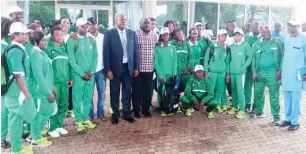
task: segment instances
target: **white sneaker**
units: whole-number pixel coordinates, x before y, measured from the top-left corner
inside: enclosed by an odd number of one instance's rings
[[[58,128],[54,131],[57,131],[59,134],[64,135],[68,134],[68,131],[66,129],[62,128]]]
[[[48,133],[51,137],[55,138],[60,137],[59,131],[58,133],[55,129],[55,131],[49,132]]]

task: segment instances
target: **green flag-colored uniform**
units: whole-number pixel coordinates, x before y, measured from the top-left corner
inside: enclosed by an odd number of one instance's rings
[[[72,70],[72,80],[74,80],[73,91],[73,105],[75,117],[75,122],[77,123],[89,120],[89,116],[90,108],[92,101],[92,97],[94,89],[94,76],[91,77],[90,80],[86,81],[82,78],[87,72],[91,72],[93,75],[96,70],[98,53],[97,52],[96,42],[92,40],[87,36],[78,36],[77,40],[70,38],[67,42],[67,48],[70,66]],[[81,105],[83,110],[81,111]]]
[[[245,110],[245,104],[244,87],[245,75],[247,67],[249,66],[252,60],[252,54],[251,49],[248,43],[242,40],[242,41],[238,43],[234,42],[230,47],[231,48],[230,67],[230,74],[232,93],[232,107],[239,110],[244,112]]]
[[[165,82],[170,82],[172,77],[176,75],[177,75],[177,58],[176,49],[174,45],[169,44],[168,46],[155,46],[154,66],[157,74],[157,79],[159,80],[164,79]],[[158,91],[162,90],[161,89],[161,87],[164,91],[165,87],[164,84],[161,84],[159,81]],[[160,105],[162,96],[159,92],[158,97],[158,102]]]
[[[5,106],[5,97],[3,96],[1,96],[1,140],[5,140],[8,133],[8,112],[9,114],[8,110]],[[9,42],[8,42],[4,39],[2,39],[1,42],[1,55],[2,55],[5,49],[10,45]],[[4,75],[3,73],[2,75]]]
[[[250,105],[252,104],[251,101],[253,82],[254,84],[253,80],[252,75],[252,64],[248,66],[246,74],[245,84],[244,88],[246,89],[244,89],[245,95],[245,99],[246,105]],[[261,39],[261,35],[260,35],[256,37],[251,35],[252,36],[247,36],[245,37],[245,41],[249,43],[250,47],[252,48],[254,43]]]
[[[225,89],[225,79],[226,75],[229,71],[229,59],[230,61],[229,54],[226,50],[227,50],[227,46],[225,45],[220,46],[215,43],[214,47],[213,45],[214,50],[213,54],[210,58],[210,54],[211,48],[208,48],[204,60],[204,71],[209,73],[210,76],[211,86],[215,91],[215,100],[213,101],[217,101],[220,107],[221,97],[223,96]]]
[[[68,55],[65,44],[63,42],[59,48],[51,39],[48,44],[48,48],[45,51],[49,57],[52,61],[52,65],[54,73],[54,83],[57,90],[57,92],[55,96],[58,107],[58,111],[55,115],[50,118],[50,126],[49,131],[51,132],[58,128],[63,128],[64,120],[66,114],[68,109],[69,88],[67,86],[69,85],[70,75],[70,69]]]
[[[184,109],[188,109],[192,108],[195,101],[195,100],[199,100],[198,101],[206,104],[207,106],[206,112],[211,112],[215,109],[218,104],[216,101],[211,101],[214,97],[214,89],[210,87],[211,85],[210,80],[206,78],[202,77],[201,79],[197,79],[193,74],[192,78],[191,76],[188,81],[184,92],[184,96],[181,99],[183,106]]]
[[[10,139],[11,149],[12,152],[18,152],[22,150],[21,140],[23,129],[23,122],[25,121],[29,123],[33,121],[36,115],[36,110],[33,99],[26,100],[24,95],[19,88],[15,80],[14,80],[5,96],[5,107],[9,110],[8,122],[8,126]],[[28,89],[29,82],[30,62],[29,56],[26,51],[24,46],[13,41],[11,45],[18,45],[21,49],[17,48],[13,48],[9,50],[6,54],[7,61],[9,70],[11,75],[16,74],[22,75],[24,79],[25,85]]]
[[[41,132],[43,129],[46,123],[54,112],[54,104],[49,102],[48,99],[48,95],[52,94],[54,86],[54,77],[52,65],[52,61],[51,60],[46,53],[36,46],[34,46],[30,56],[31,68],[30,87],[30,91],[33,96],[35,105],[36,105],[37,111],[37,115],[33,122],[31,124],[31,137],[35,140],[37,140],[41,138]]]
[[[191,76],[190,72],[189,72],[186,74],[184,74],[185,69],[188,67],[189,63],[190,56],[191,52],[191,48],[188,43],[189,42],[185,41],[180,45],[175,41],[172,41],[171,45],[175,46],[177,55],[177,75],[179,75],[180,79],[180,87],[181,91],[184,91],[186,84],[188,80]]]
[[[279,120],[280,116],[279,114],[280,112],[279,91],[280,85],[276,78],[276,74],[282,67],[282,61],[284,50],[284,44],[280,38],[272,38],[268,42],[264,42],[261,40],[256,42],[253,47],[253,56],[252,71],[258,75],[258,80],[255,84],[255,90],[254,101],[255,113],[259,115],[263,114],[264,102],[264,91],[267,84],[269,90],[270,102],[271,112],[275,119]]]

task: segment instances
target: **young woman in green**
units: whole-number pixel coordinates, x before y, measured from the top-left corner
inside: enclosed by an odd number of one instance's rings
[[[30,37],[30,40],[33,45],[33,49],[30,55],[31,68],[30,73],[30,91],[33,96],[36,107],[38,112],[34,120],[31,124],[31,136],[32,140],[30,146],[35,147],[44,147],[52,145],[52,141],[48,141],[46,137],[42,137],[41,133],[46,123],[50,118],[54,111],[57,111],[57,106],[55,100],[54,94],[56,93],[56,89],[54,87],[54,77],[52,65],[52,60],[48,56],[43,50],[47,47],[47,41],[45,36],[43,32],[39,31],[35,31]]]
[[[158,91],[161,91],[161,88],[164,89],[166,83],[170,82],[177,74],[177,59],[176,48],[168,42],[169,40],[169,30],[167,27],[163,27],[160,32],[160,38],[155,48],[154,62],[154,66],[156,71],[159,82]],[[163,96],[162,91],[162,93],[158,93],[158,100],[159,106],[161,103],[161,99]],[[164,111],[160,111],[162,116],[167,116]]]
[[[198,32],[196,28],[191,28],[189,31],[189,37],[187,41],[188,41],[188,43],[191,47],[191,51],[190,56],[189,63],[191,67],[191,71],[194,73],[195,73],[194,70],[195,66],[200,64],[201,59],[205,58],[204,57],[203,53],[202,55],[204,49],[201,43],[197,41],[198,36]]]
[[[180,78],[180,92],[183,92],[185,88],[186,84],[188,80],[191,76],[190,71],[191,73],[191,68],[189,62],[191,52],[191,48],[187,41],[184,41],[184,35],[182,30],[180,29],[174,31],[174,39],[175,40],[171,41],[171,45],[175,46],[177,55],[177,74]]]

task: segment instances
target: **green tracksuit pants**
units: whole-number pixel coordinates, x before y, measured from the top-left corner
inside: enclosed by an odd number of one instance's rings
[[[192,100],[188,99],[188,97],[187,96],[183,96],[181,99],[182,103],[184,109],[191,109],[193,106],[194,102]],[[204,104],[206,107],[207,105],[206,112],[211,112],[217,107],[218,103],[215,101],[210,101]],[[199,102],[202,102],[200,101],[204,98],[197,98]]]
[[[8,114],[9,116],[8,108],[5,107],[5,97],[3,96],[1,96],[1,140],[5,140],[8,133]]]
[[[52,114],[54,111],[54,107],[52,103],[49,103],[48,99],[44,98],[45,99],[34,99],[34,102],[37,110],[37,114],[35,118],[31,124],[31,137],[35,140],[37,140],[41,138],[42,137],[41,132],[44,128],[45,125],[50,118]]]
[[[69,89],[67,86],[67,84],[55,84],[56,90],[57,88],[57,93],[55,96],[58,107],[58,111],[55,115],[50,118],[50,127],[49,131],[51,132],[58,128],[63,128],[63,127],[65,116],[67,112],[68,107]]]
[[[279,91],[280,85],[276,78],[276,75],[277,71],[259,71],[258,76],[258,82],[255,82],[255,94],[254,103],[255,111],[258,115],[259,114],[263,113],[264,103],[265,103],[264,98],[264,92],[266,85],[268,86],[269,90],[270,102],[271,112],[274,118],[279,119],[280,117],[280,108],[279,95]]]
[[[36,119],[36,109],[34,104],[33,99],[27,100],[29,101],[24,101],[21,103],[19,102],[19,98],[5,96],[5,108],[6,106],[9,112],[8,119],[8,127],[10,139],[11,149],[12,152],[18,152],[22,150],[22,144],[21,139],[23,131],[23,123],[24,121],[28,122],[32,122],[35,117]]]
[[[220,106],[221,102],[221,98],[224,96],[225,88],[226,84],[225,86],[225,75],[227,74],[223,73],[211,73],[210,71],[210,78],[209,76],[211,83],[210,87],[214,89],[215,89],[215,99],[214,97],[213,101],[217,101],[218,102],[218,106]]]
[[[185,74],[187,75],[180,75],[180,89],[179,87],[180,91],[180,92],[184,92],[185,88],[189,78],[193,75],[189,74]]]
[[[92,78],[88,81],[84,81],[82,78],[78,77],[75,77],[75,79],[73,87],[73,109],[75,116],[75,122],[80,122],[89,120],[90,107],[92,102],[92,98],[95,84],[94,83],[94,77],[90,77]],[[82,105],[82,109],[81,111],[81,107]]]
[[[245,78],[244,92],[245,96],[245,103],[248,104],[252,104],[251,101],[252,92],[253,82],[252,73],[252,69],[251,64],[247,69],[246,75]]]
[[[226,90],[226,86],[225,84],[224,92],[221,98],[221,105],[226,105],[226,107],[228,103],[228,99]]]
[[[232,107],[236,108],[237,109],[239,108],[240,111],[245,111],[245,102],[244,87],[245,75],[243,74],[231,74],[230,77],[231,81],[232,95]]]

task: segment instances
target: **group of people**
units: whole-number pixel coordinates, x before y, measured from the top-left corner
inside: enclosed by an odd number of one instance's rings
[[[5,148],[8,144],[5,137],[9,134],[12,153],[33,153],[32,147],[44,147],[49,146],[53,143],[41,134],[46,133],[44,127],[50,119],[48,134],[52,137],[58,137],[69,133],[63,128],[64,120],[67,113],[73,113],[76,131],[83,134],[86,128],[91,129],[95,128],[97,120],[107,121],[104,111],[106,80],[110,80],[110,103],[112,116],[111,120],[112,124],[118,124],[121,115],[120,108],[120,88],[122,92],[122,116],[125,121],[132,123],[142,116],[151,117],[150,109],[154,88],[158,93],[158,104],[164,103],[165,87],[173,82],[178,87],[175,95],[179,102],[177,113],[183,112],[187,116],[191,116],[193,110],[202,111],[206,105],[206,114],[209,119],[214,119],[214,112],[234,115],[239,119],[244,118],[249,111],[253,118],[263,117],[264,108],[265,86],[269,88],[271,111],[273,118],[272,125],[287,127],[290,131],[299,129],[300,104],[302,91],[305,87],[306,74],[299,75],[301,70],[306,69],[306,36],[299,31],[299,24],[292,20],[288,22],[289,35],[283,38],[273,37],[270,27],[257,21],[249,24],[251,31],[247,32],[238,27],[234,21],[228,22],[227,29],[218,30],[215,43],[210,39],[213,35],[208,24],[206,28],[207,32],[203,35],[202,22],[196,22],[186,38],[177,21],[168,20],[160,30],[156,26],[156,19],[152,17],[143,17],[140,22],[140,28],[134,31],[126,27],[127,18],[124,14],[119,13],[115,15],[116,27],[109,29],[102,35],[98,30],[98,24],[94,18],[77,18],[75,25],[77,32],[73,33],[69,31],[71,23],[69,18],[63,17],[52,25],[49,35],[45,34],[41,25],[38,21],[26,26],[22,23],[23,10],[16,6],[9,10],[9,18],[1,19],[1,51],[2,67],[7,66],[8,75],[4,79],[2,73],[1,118],[1,146]],[[281,84],[284,91],[285,113],[285,121],[280,121],[280,104],[279,97]],[[30,143],[30,147],[26,147],[21,144],[21,138],[24,131],[24,122],[28,123],[25,131],[31,134],[26,138]],[[98,102],[93,104],[93,93],[96,86],[98,95]],[[160,108],[162,116],[167,116],[171,114],[165,112]],[[254,104],[251,100],[253,86],[254,88]],[[228,96],[232,97],[228,105]]]

